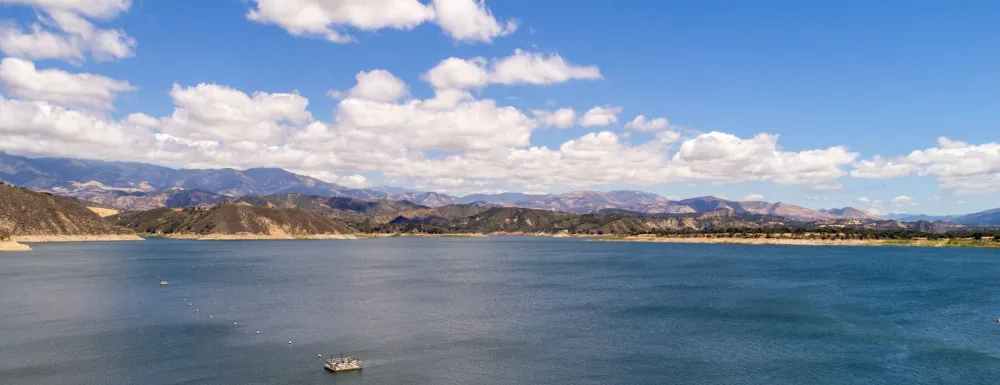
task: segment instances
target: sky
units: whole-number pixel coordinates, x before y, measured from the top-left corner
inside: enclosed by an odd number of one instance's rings
[[[579,190],[637,189],[675,198],[711,195],[732,199],[780,201],[814,208],[857,207],[877,213],[959,214],[1000,207],[1000,3],[993,1],[669,1],[651,2],[480,0],[220,0],[197,2],[134,0],[0,0],[0,150],[13,154],[143,162],[185,168],[278,167],[351,187],[390,185],[455,194],[509,191],[558,193]]]

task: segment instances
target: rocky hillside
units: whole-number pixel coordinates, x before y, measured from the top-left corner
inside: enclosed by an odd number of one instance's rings
[[[58,237],[76,237],[81,240],[87,237],[100,238],[134,237],[134,231],[110,224],[89,208],[69,199],[3,184],[0,187],[0,229],[12,234],[15,240],[39,240],[43,237],[52,237],[52,240],[59,240]]]
[[[281,239],[324,237],[335,237],[353,234],[357,231],[342,221],[316,211],[293,208],[259,207],[244,203],[224,203],[210,208],[201,208],[197,207],[180,209],[163,208],[139,212],[123,213],[111,218],[120,225],[141,233],[168,236],[196,238],[258,238]]]
[[[724,209],[703,213],[671,214],[650,214],[613,209],[605,210],[595,214],[579,214],[547,210],[503,207],[484,208],[471,205],[453,205],[438,208],[400,212],[396,218],[384,224],[377,225],[370,231],[379,232],[481,233],[557,233],[564,232],[572,234],[642,234],[689,229],[698,230],[717,228],[750,228],[790,226],[800,224],[783,218],[765,215],[740,213]]]

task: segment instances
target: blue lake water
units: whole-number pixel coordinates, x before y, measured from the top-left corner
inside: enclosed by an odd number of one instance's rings
[[[152,240],[128,243],[33,244],[34,253],[0,253],[0,384],[997,384],[1000,380],[1000,250],[883,247],[879,248],[602,243],[571,239],[496,237],[461,239],[383,239],[348,241],[252,241],[230,242]],[[343,353],[364,358],[364,372],[330,374],[316,354]]]

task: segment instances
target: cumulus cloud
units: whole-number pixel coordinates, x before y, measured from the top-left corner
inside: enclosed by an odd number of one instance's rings
[[[107,19],[126,11],[130,8],[132,0],[0,0],[0,4],[29,6],[38,8],[54,10],[74,12],[91,18],[100,19]]]
[[[336,126],[350,135],[384,135],[386,140],[398,137],[398,142],[405,142],[410,147],[425,150],[462,151],[525,146],[529,144],[530,133],[537,123],[513,107],[498,106],[494,100],[479,100],[443,101],[435,99],[409,101],[402,103],[395,103],[355,98],[348,98],[339,103],[336,118]]]
[[[452,57],[444,60],[423,75],[424,79],[437,89],[466,89],[481,88],[489,84],[515,84],[546,85],[566,82],[577,79],[595,80],[601,78],[600,70],[595,66],[583,66],[570,63],[557,54],[532,53],[517,49],[511,57],[488,59],[481,57],[466,59]]]
[[[218,84],[175,85],[168,91],[176,106],[171,114],[157,118],[137,111],[120,120],[111,120],[100,114],[58,106],[46,101],[0,99],[0,150],[20,153],[150,162],[189,167],[281,167],[346,185],[361,186],[370,183],[361,173],[380,172],[384,178],[412,181],[411,185],[457,192],[519,188],[538,191],[556,188],[583,188],[605,185],[647,185],[702,180],[715,182],[768,181],[786,184],[827,183],[846,174],[844,167],[855,161],[856,155],[841,147],[796,152],[779,149],[776,135],[762,134],[747,139],[715,131],[685,139],[670,131],[662,131],[646,142],[632,143],[626,135],[609,131],[585,133],[556,146],[532,146],[531,133],[540,125],[566,126],[580,120],[572,109],[526,113],[514,107],[499,105],[495,100],[478,98],[463,89],[437,89],[433,97],[422,99],[410,97],[406,83],[387,71],[379,70],[358,73],[356,85],[344,93],[330,122],[317,121],[308,110],[308,99],[295,93],[249,92]]]
[[[203,140],[241,140],[274,143],[280,142],[285,131],[284,121],[299,125],[311,120],[311,114],[307,111],[308,99],[297,94],[256,92],[252,96],[230,87],[203,83],[193,87],[182,87],[175,83],[169,93],[177,108],[170,117],[161,119],[161,127],[164,133],[179,137]]]
[[[434,0],[433,4],[425,4],[417,0],[252,0],[255,6],[248,11],[246,18],[260,23],[277,25],[293,35],[321,38],[336,43],[347,43],[357,40],[345,30],[375,31],[383,29],[410,30],[427,22],[436,22],[446,34],[459,41],[470,42],[491,42],[494,38],[512,33],[518,28],[515,21],[502,22],[497,20],[484,3],[473,0]]]
[[[636,116],[633,120],[626,124],[624,128],[632,129],[638,131],[657,131],[669,128],[669,124],[666,118],[656,118],[648,121],[645,116],[640,114]]]
[[[98,1],[94,0],[0,0],[0,3],[31,6],[42,10],[38,14],[38,21],[30,25],[25,29],[10,20],[0,25],[0,51],[9,56],[30,59],[58,59],[78,63],[84,61],[88,55],[96,61],[118,60],[134,56],[134,50],[138,42],[121,30],[97,28],[88,18],[97,19],[110,19],[127,10],[132,3],[127,0]]]
[[[804,184],[824,182],[836,179],[847,174],[843,167],[855,161],[858,155],[840,146],[831,147],[826,149],[795,152],[788,152],[780,150],[777,145],[777,135],[759,134],[750,139],[743,139],[730,134],[713,131],[683,142],[672,160],[674,164],[709,179],[732,180],[770,180],[780,184]]]
[[[911,198],[905,195],[901,195],[896,197],[891,200],[891,204],[897,208],[901,208],[907,206],[914,206],[918,204]]]
[[[38,70],[32,62],[14,58],[4,58],[0,63],[0,87],[7,95],[26,100],[39,101],[46,101],[65,106],[84,107],[105,110],[113,110],[113,102],[119,92],[136,90],[126,81],[117,80],[98,75],[85,73],[70,73],[56,69]]]
[[[511,34],[517,29],[518,25],[514,19],[506,22],[501,22],[497,20],[486,6],[484,1],[470,0],[434,0],[434,6],[437,16],[437,22],[441,27],[443,31],[457,41],[472,42],[491,42],[494,38]]]
[[[818,191],[840,191],[844,190],[844,186],[842,184],[834,183],[819,183],[806,186],[809,190]]]
[[[577,115],[576,111],[571,108],[561,108],[554,111],[540,110],[532,110],[530,111],[543,126],[559,128],[567,128],[571,127],[576,123]]]
[[[618,114],[623,110],[622,107],[604,107],[599,106],[589,109],[580,119],[579,124],[584,127],[607,126],[618,122]]]
[[[409,87],[404,81],[386,70],[379,69],[366,72],[361,72],[356,75],[356,85],[347,92],[343,93],[336,92],[332,95],[338,98],[349,97],[387,102],[396,101],[409,95]]]
[[[863,160],[855,163],[851,175],[858,178],[894,178],[911,175],[930,176],[936,178],[942,188],[950,190],[957,194],[974,194],[991,193],[1000,191],[1000,143],[992,142],[979,145],[974,145],[941,137],[938,141],[938,147],[914,151],[906,156],[886,159],[878,155],[870,160]]]
[[[564,143],[556,149],[545,147],[518,148],[501,151],[462,154],[418,161],[409,170],[412,174],[433,178],[441,178],[469,175],[512,183],[528,189],[543,190],[555,187],[569,187],[574,188],[613,184],[647,185],[694,180],[708,180],[727,182],[766,180],[787,184],[806,183],[837,178],[845,174],[843,167],[853,162],[855,154],[841,154],[842,148],[799,152],[779,151],[773,141],[777,137],[763,134],[754,139],[742,139],[726,134],[716,133],[704,134],[683,142],[679,151],[670,157],[670,148],[663,141],[655,139],[636,145],[626,142],[622,136],[608,131],[587,134]],[[729,147],[722,151],[704,154],[706,141],[715,141],[722,135]],[[760,165],[753,168],[747,164]]]
[[[745,201],[764,201],[765,199],[764,195],[758,194],[749,194],[742,199]]]

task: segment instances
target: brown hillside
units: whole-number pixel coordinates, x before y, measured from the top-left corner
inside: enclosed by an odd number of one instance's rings
[[[129,235],[134,233],[130,230],[110,224],[88,208],[69,199],[6,185],[0,185],[0,229],[5,229],[12,232],[15,238],[26,236],[74,236]]]
[[[236,235],[258,235],[283,238],[305,237],[321,235],[339,235],[356,233],[354,229],[342,222],[318,212],[292,208],[257,207],[244,203],[226,203],[210,208],[161,209],[121,214],[115,217],[119,224],[130,228],[140,233],[187,236]]]

